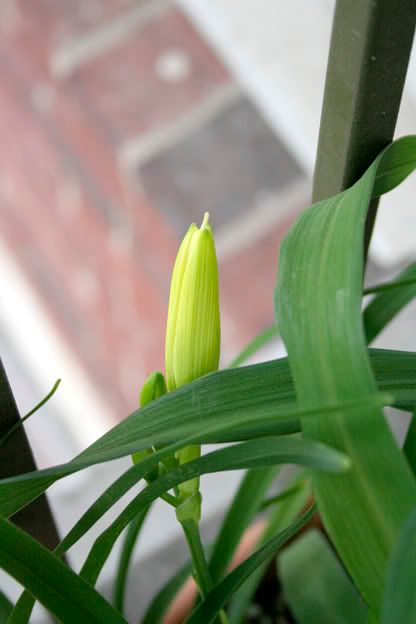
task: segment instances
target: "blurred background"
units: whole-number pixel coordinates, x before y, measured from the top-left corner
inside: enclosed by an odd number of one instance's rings
[[[310,203],[311,179],[316,149],[334,0],[276,2],[266,0],[39,0],[1,0],[0,9],[0,269],[4,287],[0,311],[0,351],[22,414],[41,399],[59,376],[63,382],[52,401],[26,425],[40,468],[69,459],[137,407],[139,388],[150,371],[164,367],[164,336],[171,269],[180,240],[191,221],[200,222],[206,209],[211,214],[220,265],[222,332],[222,366],[226,366],[251,337],[273,322],[272,296],[279,244],[296,215]],[[374,282],[392,275],[416,256],[415,179],[383,201],[370,253],[369,281]],[[53,487],[50,496],[61,533],[69,529],[89,502],[129,463],[127,459],[77,474]],[[145,530],[140,553],[146,557],[178,535],[175,522],[160,504]],[[234,490],[238,473],[203,478],[205,516],[215,516]],[[416,131],[416,54],[411,61],[397,135]],[[414,308],[403,311],[400,331],[394,327],[384,334],[381,345],[408,348]],[[260,352],[257,359],[269,359],[284,353],[279,341]],[[89,539],[73,549],[73,563],[79,565]]]

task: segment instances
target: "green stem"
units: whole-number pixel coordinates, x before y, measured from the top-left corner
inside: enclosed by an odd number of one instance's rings
[[[182,523],[183,530],[188,544],[193,563],[195,579],[201,594],[202,598],[205,598],[213,586],[203,548],[200,536],[199,527],[197,523],[191,520],[187,520]]]
[[[194,577],[202,598],[206,597],[212,588],[213,586],[207,562],[201,540],[198,524],[192,520],[187,520],[182,523],[182,527],[188,544],[193,564]],[[228,624],[228,619],[224,611],[220,611],[217,621],[223,624]]]

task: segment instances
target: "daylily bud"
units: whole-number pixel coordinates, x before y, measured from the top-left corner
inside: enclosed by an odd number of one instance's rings
[[[166,376],[168,390],[171,391],[218,368],[220,349],[220,321],[218,283],[218,268],[214,241],[211,228],[208,222],[209,216],[206,212],[200,230],[193,223],[183,240],[178,253],[172,275],[168,314],[165,351]],[[201,499],[199,491],[199,476],[177,486],[183,503],[177,508],[178,519],[182,522],[190,519],[199,523]],[[177,452],[176,457],[181,465],[200,456],[200,445],[191,445]]]
[[[144,383],[140,393],[140,407],[144,407],[154,400],[164,395],[167,391],[165,379],[162,373],[156,370],[155,372],[151,373]],[[132,459],[134,464],[140,463],[144,459],[154,453],[153,448],[147,448],[132,454]],[[146,479],[149,483],[159,477],[159,471],[156,466],[153,470],[145,476]]]
[[[156,371],[151,373],[144,383],[141,390],[140,395],[140,407],[144,407],[151,402],[162,396],[167,393],[167,389],[165,379],[163,373]]]
[[[218,287],[218,269],[214,241],[211,228],[208,222],[209,216],[206,212],[200,230],[193,223],[182,242],[176,260],[172,276],[167,325],[165,356],[167,387],[171,391],[218,368],[220,349],[220,321]]]

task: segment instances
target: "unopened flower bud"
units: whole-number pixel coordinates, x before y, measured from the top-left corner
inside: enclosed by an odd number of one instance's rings
[[[167,391],[165,379],[162,373],[156,370],[155,372],[151,373],[144,383],[140,393],[140,407],[142,408],[154,400],[164,395]],[[154,450],[151,448],[147,448],[132,454],[132,459],[134,464],[138,464],[147,457],[153,454]],[[159,477],[159,470],[157,466],[145,475],[146,481],[151,482]]]
[[[140,407],[142,408],[146,406],[146,405],[167,393],[167,389],[165,379],[163,374],[159,371],[155,371],[148,376],[142,387],[140,394]]]
[[[220,349],[220,321],[218,287],[218,268],[214,241],[211,228],[208,222],[209,216],[206,212],[200,229],[192,224],[182,242],[176,260],[172,276],[167,325],[165,355],[167,388],[171,391],[218,368]]]
[[[211,228],[208,222],[209,214],[205,213],[201,227],[192,224],[183,240],[178,253],[172,275],[168,314],[165,351],[166,376],[168,390],[171,391],[208,373],[218,369],[220,350],[220,319],[218,285],[218,268],[214,241]],[[179,494],[183,501],[178,517],[183,521],[190,518],[199,523],[201,498],[199,491],[199,476],[178,485]],[[181,465],[199,457],[201,445],[191,445],[177,452],[176,457]]]

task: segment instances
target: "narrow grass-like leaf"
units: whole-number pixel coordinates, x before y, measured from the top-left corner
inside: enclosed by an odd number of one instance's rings
[[[296,494],[306,486],[307,480],[305,479],[288,487],[278,494],[270,497],[264,500],[261,505],[260,508],[261,511],[277,505]]]
[[[153,445],[158,446],[177,440],[193,439],[196,443],[230,441],[265,433],[262,418],[268,419],[270,429],[276,433],[291,433],[299,430],[298,417],[294,414],[282,413],[279,419],[278,408],[286,403],[294,405],[293,390],[287,363],[282,364],[277,363],[224,371],[207,376],[175,391],[135,412],[68,464],[18,477],[16,481],[4,480],[0,482],[0,513],[8,517],[37,496],[58,479],[96,463],[136,452]],[[208,425],[212,426],[209,437],[203,437]],[[214,431],[220,431],[220,435],[214,435]],[[239,428],[239,422],[245,423]]]
[[[11,612],[13,608],[13,604],[11,602],[4,593],[0,591],[0,624],[6,624],[6,623]]]
[[[411,418],[406,436],[404,442],[403,451],[410,466],[414,474],[416,475],[416,411],[414,411]]]
[[[175,597],[188,578],[191,576],[192,570],[192,563],[188,560],[177,572],[159,591],[150,604],[140,624],[152,624],[163,621],[163,617]]]
[[[314,512],[314,507],[312,507],[305,514],[289,527],[275,536],[260,549],[252,555],[236,568],[211,590],[207,596],[196,608],[186,621],[187,624],[200,624],[202,621],[205,624],[210,624],[213,620],[218,612],[222,609],[243,584],[257,569],[271,558],[282,544],[298,532],[311,518]]]
[[[26,590],[20,595],[20,596],[9,615],[9,617],[7,620],[7,624],[26,624],[30,619],[32,611],[36,601],[32,594]]]
[[[183,444],[189,441],[185,439],[175,445],[167,447],[158,451],[141,462],[128,470],[106,489],[104,493],[93,503],[67,535],[58,547],[56,552],[60,555],[67,551],[73,545],[96,523],[112,505],[116,502],[152,468],[163,457],[172,453]],[[201,467],[205,465],[205,460],[199,460]],[[183,473],[179,472],[170,472],[170,476]],[[189,467],[191,463],[185,464]],[[160,483],[160,478],[156,483]],[[242,468],[247,467],[243,465]]]
[[[135,412],[72,461],[55,467],[6,479],[0,480],[0,514],[6,516],[13,514],[39,495],[57,480],[89,466],[129,454],[153,445],[159,446],[175,439],[181,441],[166,450],[166,455],[186,443],[198,443],[236,441],[272,434],[294,433],[300,430],[299,418],[300,412],[295,406],[294,390],[286,357],[271,362],[215,373],[167,395],[139,411]],[[370,350],[370,359],[380,391],[392,393],[394,406],[412,410],[416,400],[416,355],[408,352],[380,350]],[[163,450],[140,464],[150,470],[163,456]],[[131,472],[135,479],[127,488],[132,487],[142,475],[139,468],[137,473]]]
[[[193,565],[190,559],[185,562],[159,590],[154,597],[140,622],[142,624],[153,624],[156,622],[163,622],[163,617],[171,604],[187,580],[191,577]],[[204,551],[207,557],[211,556],[212,550],[212,543],[204,547]]]
[[[416,621],[416,594],[415,590],[416,582],[416,507],[409,516],[404,525],[400,534],[399,539],[393,550],[387,571],[381,624],[410,624]]]
[[[0,567],[13,577],[30,591],[41,603],[63,623],[91,624],[96,623],[121,624],[126,622],[103,597],[72,571],[59,559],[48,550],[24,532],[6,520],[0,517]]]
[[[397,313],[409,303],[416,295],[416,262],[403,271],[397,279],[397,283],[401,286],[392,287],[395,283],[394,281],[387,290],[385,285],[383,289],[379,288],[379,292],[367,306],[363,313],[363,317],[367,342],[371,343],[388,323],[395,317]],[[410,279],[414,281],[406,282],[405,279]]]
[[[150,508],[151,507],[146,508],[132,520],[128,527],[121,551],[117,568],[116,574],[113,600],[113,604],[116,610],[123,614],[124,612],[124,602],[127,578],[131,560],[135,546],[145,519]]]
[[[411,269],[416,267],[416,263],[412,263],[412,265],[409,265],[404,271],[406,274],[409,270],[409,277],[399,277],[391,281],[379,283],[365,288],[363,292],[364,295],[371,294],[375,294],[386,291],[394,290],[399,288],[406,287],[411,284],[416,284],[416,275]]]
[[[23,513],[14,515],[13,522],[22,528],[42,543],[52,549],[59,541],[59,537],[55,522],[46,496],[42,496],[39,500]],[[2,445],[0,455],[0,478],[9,478],[21,474],[36,470],[36,465],[29,442],[23,427],[19,427],[12,436]],[[21,421],[20,414],[2,362],[0,357],[0,438],[6,435],[8,431]]]
[[[57,380],[49,392],[41,401],[10,428],[7,432],[0,440],[0,446],[2,446],[7,439],[17,430],[34,414],[49,401],[49,400],[55,393],[59,386],[61,379],[57,379]]]
[[[310,494],[310,481],[305,479],[305,472],[302,471],[296,475],[292,482],[293,486],[298,488],[289,499],[288,497],[281,503],[269,514],[266,526],[257,544],[257,548],[263,547],[272,537],[292,524],[301,513],[307,504]],[[264,576],[269,562],[267,561],[260,565],[256,570],[233,597],[228,610],[229,624],[240,624],[245,621],[247,615],[247,611],[252,601],[256,591]]]
[[[366,624],[367,618],[367,608],[350,579],[325,538],[317,530],[313,529],[308,531],[283,550],[278,559],[278,576],[282,584],[284,595],[298,624]]]
[[[348,400],[372,393],[376,385],[369,361],[361,317],[363,266],[363,236],[365,219],[370,199],[392,189],[414,169],[416,164],[416,137],[404,137],[386,148],[364,175],[353,187],[334,197],[316,204],[305,211],[284,240],[280,251],[279,274],[275,301],[280,331],[286,345],[299,404],[304,407]],[[381,605],[384,575],[391,550],[397,539],[404,520],[416,501],[416,484],[408,465],[397,446],[380,408],[361,407],[346,413],[342,409],[336,414],[321,413],[318,417],[302,417],[302,429],[307,437],[321,440],[346,452],[351,458],[353,466],[348,475],[332,477],[317,474],[314,478],[314,488],[322,517],[334,544],[348,570],[374,612],[378,614]]]
[[[228,510],[214,544],[212,555],[209,561],[209,567],[212,581],[215,585],[222,577],[226,571],[237,546],[240,542],[243,534],[257,512],[270,485],[277,473],[277,468],[273,466],[262,468],[256,468],[248,471],[244,476]]]
[[[347,457],[321,445],[293,437],[279,438],[268,438],[253,440],[213,451],[195,460],[182,465],[171,471],[152,483],[135,497],[111,524],[96,540],[81,571],[81,576],[90,583],[95,584],[99,574],[112,549],[114,544],[124,529],[136,515],[162,494],[178,484],[200,475],[216,472],[291,463],[302,465],[321,470],[328,470],[338,472],[348,470],[349,462]]]
[[[278,336],[278,329],[276,324],[273,324],[261,332],[250,341],[246,346],[232,361],[229,365],[229,368],[239,367],[244,362],[272,340]]]

